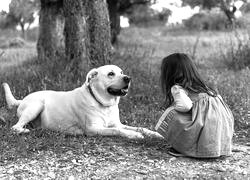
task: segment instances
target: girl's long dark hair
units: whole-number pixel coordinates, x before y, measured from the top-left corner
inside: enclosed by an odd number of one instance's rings
[[[190,92],[195,93],[206,93],[211,96],[216,96],[217,94],[215,90],[207,85],[206,85],[204,81],[198,72],[196,67],[195,65],[187,55],[183,53],[175,53],[166,57],[162,60],[161,69],[161,82],[162,90],[165,95],[167,107],[173,103],[173,98],[171,92],[171,87],[174,85],[179,85]]]

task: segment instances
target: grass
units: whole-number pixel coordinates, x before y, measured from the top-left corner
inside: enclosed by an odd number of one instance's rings
[[[235,118],[235,126],[237,133],[244,131],[244,136],[247,136],[248,131],[250,124],[249,112],[250,106],[250,87],[249,83],[250,75],[250,71],[248,67],[237,71],[229,69],[225,63],[225,53],[231,50],[232,46],[232,40],[237,43],[234,32],[193,32],[182,30],[171,30],[161,27],[146,29],[132,27],[128,29],[124,29],[119,37],[119,43],[116,47],[116,52],[113,58],[112,63],[117,65],[124,69],[124,72],[132,77],[132,85],[129,93],[126,97],[121,99],[120,108],[120,114],[122,123],[136,126],[141,126],[153,129],[158,119],[164,111],[163,101],[163,97],[160,91],[159,80],[159,71],[161,60],[164,56],[174,52],[185,52],[192,55],[201,73],[208,82],[214,85],[228,104],[232,110]],[[24,48],[18,48],[6,49],[4,54],[0,59],[0,83],[5,82],[9,83],[14,94],[19,100],[31,92],[47,89],[60,90],[69,90],[82,85],[85,80],[85,74],[88,72],[83,72],[81,77],[76,77],[65,70],[67,65],[60,59],[51,61],[51,63],[47,64],[37,61],[35,42],[29,42]],[[112,140],[99,137],[95,138],[85,138],[85,136],[73,137],[54,132],[42,130],[33,131],[29,135],[21,136],[17,136],[10,133],[8,128],[1,127],[0,134],[1,139],[0,144],[0,164],[20,159],[31,158],[35,158],[40,153],[53,151],[56,155],[61,156],[69,151],[73,151],[80,156],[85,153],[89,156],[94,156],[101,155],[108,150],[110,144],[121,142],[116,137]],[[138,153],[143,149],[154,149],[163,149],[168,145],[164,142],[156,142],[148,140],[141,142],[128,141],[124,140],[121,146],[125,149],[129,148],[141,148]],[[9,122],[8,127],[17,121],[14,112],[6,112],[5,107],[5,102],[2,89],[0,91],[0,115],[4,117]],[[242,37],[246,34],[243,30]]]
[[[3,53],[1,57],[1,62],[0,71],[3,72],[5,68],[21,65],[24,62],[28,61],[32,59],[36,56],[36,52],[35,45],[34,43],[31,43],[25,46],[26,47],[16,48],[4,49],[0,51],[1,52]]]
[[[132,28],[125,30],[120,38],[120,40],[124,43],[122,47],[119,47],[119,50],[129,49],[127,55],[123,53],[118,59],[122,59],[120,64],[118,65],[127,63],[126,59],[133,58],[132,63],[136,63],[135,67],[140,67],[133,71],[132,77],[135,77],[132,84],[136,84],[136,90],[133,92],[142,92],[142,96],[150,97],[150,99],[145,105],[145,109],[149,108],[150,104],[157,103],[161,104],[162,100],[159,89],[159,66],[162,58],[167,55],[174,52],[185,52],[191,54],[199,68],[200,72],[208,82],[216,87],[219,92],[229,105],[233,112],[235,119],[235,125],[236,129],[247,129],[250,124],[249,111],[250,99],[249,94],[250,88],[249,84],[250,70],[246,66],[240,70],[236,71],[231,66],[229,69],[227,58],[229,59],[232,51],[236,51],[239,43],[244,43],[248,42],[248,34],[246,30],[241,30],[238,32],[214,32],[210,31],[206,32],[195,32],[183,30],[172,30],[162,28],[151,28],[150,30],[144,29]],[[143,54],[143,51],[148,53],[150,55],[137,57],[137,54]],[[131,50],[130,49],[136,49],[138,53],[130,54]],[[141,74],[146,74],[146,81],[142,80]],[[134,34],[133,38],[126,38],[130,34]],[[248,59],[248,55],[242,58]],[[159,108],[153,108],[159,112]],[[135,103],[134,101],[131,105]]]
[[[222,96],[230,106],[233,111],[236,121],[236,129],[248,127],[249,123],[248,113],[249,105],[249,89],[248,82],[250,69],[246,68],[236,72],[227,68],[224,61],[225,57],[223,52],[231,51],[233,47],[232,42],[237,43],[234,32],[192,32],[183,30],[175,31],[168,30],[162,27],[146,29],[133,27],[128,29],[124,29],[120,37],[120,42],[116,48],[117,50],[112,62],[125,70],[125,72],[132,76],[133,80],[129,95],[125,98],[122,98],[121,109],[121,118],[124,122],[143,125],[147,127],[153,127],[161,113],[162,103],[162,97],[159,85],[159,68],[161,60],[164,56],[174,52],[185,52],[193,55],[195,61],[204,77],[219,90]],[[25,47],[6,49],[4,54],[1,58],[0,75],[1,73],[0,82],[7,81],[12,87],[16,97],[21,98],[31,92],[44,89],[67,90],[80,86],[85,79],[85,71],[81,77],[75,77],[65,70],[65,63],[60,59],[48,64],[37,62],[36,58],[35,43],[29,43]],[[0,105],[4,106],[4,99],[2,96],[0,100]],[[246,31],[241,31],[241,38],[246,35]]]

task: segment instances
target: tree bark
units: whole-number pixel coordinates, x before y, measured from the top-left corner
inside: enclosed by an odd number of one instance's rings
[[[25,41],[26,39],[26,32],[25,34],[24,24],[23,23],[19,23],[20,27],[21,27],[22,37]]]
[[[230,6],[223,0],[220,1],[222,11],[224,12],[230,24],[234,26],[235,16],[235,14],[234,14],[236,10],[237,10],[235,6],[233,6],[233,10],[230,10]]]
[[[87,67],[84,69],[89,69],[103,65],[108,64],[110,61],[111,50],[109,18],[108,16],[107,5],[105,0],[84,0],[64,0],[64,5],[65,27],[65,50],[67,59],[70,63],[71,71],[75,73],[75,74],[79,74],[84,66]]]
[[[39,0],[41,1],[41,5],[39,21],[39,36],[37,44],[37,48],[38,56],[39,61],[52,60],[61,54],[63,49],[64,49],[64,37],[63,33],[64,25],[64,21],[62,5],[62,1],[58,0],[51,1],[49,0]]]
[[[59,52],[63,50],[65,57],[67,70],[76,77],[82,74],[83,66],[85,70],[110,63],[111,55],[111,45],[110,24],[106,0],[41,0],[40,22],[40,31],[37,46],[39,60],[53,60],[54,58],[58,59]]]
[[[66,58],[69,64],[69,71],[70,71],[76,75],[79,75],[83,67],[83,64],[87,64],[89,62],[88,53],[86,47],[87,35],[86,16],[86,12],[82,0],[65,0],[63,1],[63,5],[65,20],[65,27],[64,31],[65,37],[65,50]]]
[[[111,42],[112,44],[116,43],[117,39],[117,37],[119,34],[121,29],[120,24],[120,14],[118,10],[119,10],[119,4],[118,0],[107,0],[109,15],[110,20],[111,34]]]
[[[103,65],[108,64],[110,63],[111,55],[111,48],[112,50],[111,40],[110,23],[107,4],[105,0],[87,0],[84,2],[86,2],[85,6],[88,18],[87,17],[88,31],[88,39],[89,41],[87,47],[89,51],[90,65],[91,67],[95,67]]]

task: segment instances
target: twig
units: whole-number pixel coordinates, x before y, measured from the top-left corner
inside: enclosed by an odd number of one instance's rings
[[[199,36],[197,36],[194,46],[193,45],[192,58],[195,59],[196,57],[196,53],[199,42],[200,38],[200,33]]]
[[[2,57],[5,52],[6,51],[2,51],[0,54],[0,57]]]

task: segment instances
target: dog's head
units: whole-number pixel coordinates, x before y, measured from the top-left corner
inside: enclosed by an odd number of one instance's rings
[[[131,78],[128,76],[123,74],[123,71],[118,67],[114,65],[106,65],[95,69],[92,69],[87,75],[85,84],[89,86],[93,92],[94,95],[97,100],[102,104],[106,106],[110,106],[115,104],[119,102],[119,97],[121,96],[125,96],[128,92],[128,91],[130,84]]]

